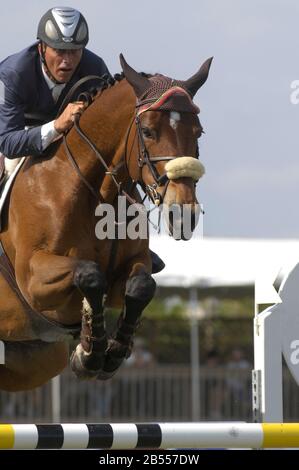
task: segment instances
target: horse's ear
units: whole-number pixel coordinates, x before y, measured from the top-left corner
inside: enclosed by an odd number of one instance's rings
[[[192,97],[196,94],[199,89],[206,81],[208,77],[209,73],[209,71],[213,57],[211,57],[204,62],[197,73],[190,78],[186,81],[184,83],[185,88],[186,88]]]
[[[130,66],[129,66],[125,60],[123,55],[121,53],[120,56],[120,63],[126,78],[129,83],[133,88],[138,99],[139,98],[140,98],[149,87],[150,87],[151,83],[147,78],[141,75],[137,72]]]

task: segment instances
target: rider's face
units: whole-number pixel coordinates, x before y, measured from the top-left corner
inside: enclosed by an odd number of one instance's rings
[[[54,49],[46,45],[45,54],[45,60],[50,72],[54,77],[58,81],[62,83],[67,82],[70,80],[80,61],[82,56],[82,49],[70,50],[66,50]]]

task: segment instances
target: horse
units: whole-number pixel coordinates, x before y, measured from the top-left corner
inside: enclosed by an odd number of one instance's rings
[[[199,205],[195,191],[196,183],[203,173],[203,168],[198,159],[198,139],[203,131],[198,116],[199,110],[192,98],[207,79],[212,59],[206,60],[197,73],[185,81],[178,81],[162,75],[145,75],[134,70],[121,55],[122,77],[113,84],[105,84],[90,101],[83,114],[75,119],[75,124],[63,139],[53,143],[47,154],[36,157],[29,156],[16,177],[4,215],[4,226],[0,236],[2,253],[7,259],[6,268],[2,266],[0,278],[0,339],[5,343],[5,364],[0,366],[0,389],[8,391],[28,390],[40,386],[58,374],[70,363],[73,371],[79,379],[106,380],[113,376],[132,350],[134,337],[142,312],[154,296],[155,291],[148,237],[136,239],[98,239],[95,233],[97,207],[104,203],[116,207],[119,194],[125,197],[128,205],[141,201],[137,183],[155,204],[188,206],[192,216],[192,231],[196,225],[195,215]],[[104,314],[106,307],[120,308],[121,313],[114,332],[109,338],[106,332]],[[184,223],[179,215],[168,222],[170,231]],[[69,359],[69,340],[78,339],[78,343]]]

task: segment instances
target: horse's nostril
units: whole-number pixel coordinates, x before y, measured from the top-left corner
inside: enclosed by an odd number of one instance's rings
[[[199,204],[195,206],[194,210],[191,211],[191,230],[193,231],[197,225],[198,223],[201,210]]]
[[[187,240],[191,238],[194,230],[198,222],[200,211],[200,205],[193,206],[189,204],[187,205],[182,205],[172,204],[167,210],[164,214],[166,219],[166,223],[171,234],[175,239]]]
[[[193,231],[196,225],[196,215],[193,211],[191,214],[191,230]]]

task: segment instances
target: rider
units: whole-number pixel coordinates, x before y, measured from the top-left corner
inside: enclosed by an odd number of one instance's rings
[[[82,113],[85,107],[85,103],[79,101],[68,104],[63,112],[56,118],[60,106],[68,92],[79,79],[88,75],[104,76],[111,77],[104,60],[85,48],[88,42],[89,36],[87,22],[81,13],[74,8],[66,7],[56,7],[47,11],[39,21],[37,36],[38,41],[20,52],[10,56],[0,63],[0,151],[5,157],[5,164],[7,175],[11,173],[21,157],[32,155],[39,156],[53,142],[61,137],[63,133],[72,127],[75,115]],[[155,253],[151,252],[153,272],[160,272],[164,267],[164,263]],[[85,89],[80,87],[82,93]]]
[[[75,9],[68,7],[57,7],[49,10],[45,13],[39,22],[37,36],[38,41],[20,52],[10,56],[0,63],[0,140],[0,152],[10,159],[29,155],[38,156],[55,140],[59,137],[73,125],[74,114],[83,112],[85,104],[79,101],[68,104],[60,116],[56,118],[60,106],[71,87],[81,78],[88,75],[110,75],[107,67],[103,60],[95,54],[85,48],[89,38],[87,22],[81,13]]]

